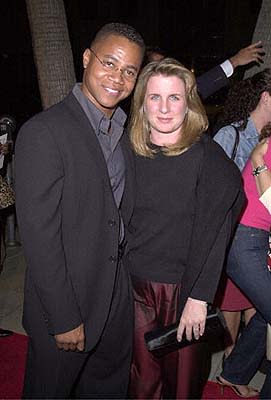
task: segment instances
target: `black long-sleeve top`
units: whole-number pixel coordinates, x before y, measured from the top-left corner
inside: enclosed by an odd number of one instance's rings
[[[206,135],[203,135],[199,142],[195,144],[187,151],[179,156],[173,157],[164,156],[160,151],[153,160],[135,155],[135,171],[136,180],[134,205],[127,231],[127,237],[129,245],[129,263],[131,273],[147,280],[169,283],[181,283],[182,289],[181,307],[183,306],[188,296],[212,302],[216,289],[222,268],[226,250],[233,227],[241,210],[244,198],[242,188],[240,173],[232,161],[228,159],[223,150]]]
[[[187,261],[188,251],[193,229],[193,223],[195,212],[197,179],[192,178],[197,176],[199,168],[198,146],[197,144],[181,155],[176,157],[169,157],[164,155],[161,149],[156,147],[158,152],[153,159],[144,157],[135,157],[136,183],[136,193],[134,213],[129,228],[129,247],[130,251],[129,262],[131,273],[149,281],[169,283],[180,283]]]

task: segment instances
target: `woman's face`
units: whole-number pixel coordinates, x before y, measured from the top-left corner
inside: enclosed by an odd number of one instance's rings
[[[185,84],[178,76],[169,76],[157,75],[151,77],[148,82],[144,102],[144,110],[147,116],[148,121],[150,125],[150,137],[152,142],[158,145],[167,145],[176,143],[178,141],[182,131],[182,127],[187,111],[187,105],[185,89]]]

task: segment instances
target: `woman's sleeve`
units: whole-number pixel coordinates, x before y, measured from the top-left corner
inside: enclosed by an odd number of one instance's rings
[[[181,293],[180,306],[181,310],[185,302],[185,296],[209,302],[213,301],[225,258],[225,253],[235,224],[243,204],[244,198],[241,181],[241,175],[238,169],[225,155],[222,151],[215,143],[211,143],[206,147],[197,186],[197,203],[195,213],[194,227],[189,249],[187,265],[182,281],[183,293]]]

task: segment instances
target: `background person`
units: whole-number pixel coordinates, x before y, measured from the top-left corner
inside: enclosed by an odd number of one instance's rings
[[[7,217],[10,211],[10,206],[13,206],[15,202],[14,192],[10,185],[6,180],[7,166],[5,156],[9,156],[12,150],[11,142],[9,141],[4,143],[0,143],[0,158],[3,158],[0,162],[0,275],[3,269],[6,256],[6,240],[5,236],[6,223]],[[0,337],[4,337],[10,335],[12,332],[8,330],[0,329]]]
[[[229,255],[230,269],[228,269],[230,275],[251,300],[256,307],[257,311],[243,331],[234,349],[225,362],[222,373],[218,380],[221,385],[230,387],[238,394],[243,397],[249,397],[259,394],[254,390],[246,386],[257,371],[266,352],[266,339],[267,323],[271,323],[271,310],[270,306],[271,298],[271,274],[267,264],[267,256],[271,218],[270,211],[263,205],[266,201],[270,207],[271,199],[269,188],[271,184],[271,148],[269,140],[263,140],[254,149],[243,171],[244,187],[248,202],[240,221]],[[271,399],[271,364],[269,360],[266,364],[266,378],[259,397],[265,399]],[[271,123],[263,128],[263,135],[271,136]]]
[[[193,335],[198,339],[204,332],[207,308],[207,302],[211,302],[216,289],[232,227],[239,213],[243,198],[239,171],[208,135],[202,135],[208,125],[207,117],[198,95],[194,75],[175,59],[165,59],[159,62],[151,62],[142,70],[135,89],[130,126],[131,140],[134,151],[135,174],[134,203],[125,202],[122,214],[127,224],[128,260],[134,290],[135,308],[134,354],[131,372],[130,393],[131,398],[199,398],[202,377],[201,360],[201,345],[191,346],[158,359],[147,351],[144,341],[144,333],[157,327],[170,324],[181,318],[177,334],[180,341],[184,334],[189,340]],[[225,169],[229,169],[229,174],[225,175]]]
[[[244,80],[236,84],[230,91],[225,104],[223,114],[219,123],[222,128],[218,130],[214,137],[215,141],[220,144],[231,159],[236,140],[237,134],[236,129],[238,129],[239,135],[239,141],[234,161],[240,170],[242,171],[253,149],[258,142],[259,135],[262,129],[271,119],[271,104],[269,100],[271,92],[271,69],[265,69],[252,77]],[[218,293],[218,302],[226,320],[231,338],[230,342],[226,337],[226,346],[224,355],[224,359],[230,354],[236,342],[240,326],[241,311],[244,310],[245,320],[246,325],[255,312],[250,301],[230,279],[224,279]],[[226,266],[227,271],[229,261]]]

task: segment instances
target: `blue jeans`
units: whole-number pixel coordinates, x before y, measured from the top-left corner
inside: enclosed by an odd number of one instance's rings
[[[243,331],[234,349],[225,362],[222,377],[231,382],[237,384],[247,384],[255,374],[265,354],[266,348],[266,336],[267,322],[271,322],[271,274],[267,267],[267,256],[269,232],[259,229],[245,226],[240,224],[237,228],[229,254],[227,266],[227,273],[232,279],[242,290],[256,307],[257,312]],[[268,368],[266,382],[262,390],[261,395],[267,396],[271,397],[271,387],[267,384],[271,378],[271,363],[268,363]]]

